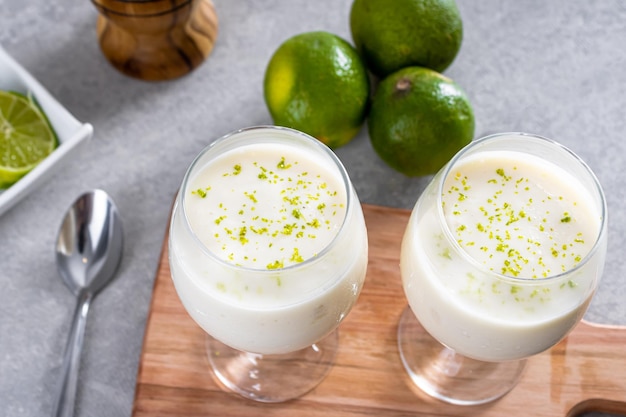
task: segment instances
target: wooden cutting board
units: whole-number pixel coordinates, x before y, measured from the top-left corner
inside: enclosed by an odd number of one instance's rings
[[[340,347],[333,370],[317,388],[299,399],[277,404],[256,403],[222,389],[213,379],[204,350],[204,333],[187,314],[179,301],[170,278],[166,242],[160,260],[139,368],[133,412],[134,417],[200,416],[233,417],[264,416],[335,417],[374,416],[390,417],[409,416],[487,416],[530,415],[537,417],[571,416],[587,411],[600,411],[626,415],[626,328],[581,322],[566,339],[549,351],[531,358],[519,385],[502,399],[487,405],[467,407],[454,406],[429,398],[413,387],[401,364],[396,343],[397,322],[407,303],[402,290],[399,273],[400,241],[409,217],[409,211],[363,205],[370,244],[370,255],[366,282],[358,302],[339,329]]]

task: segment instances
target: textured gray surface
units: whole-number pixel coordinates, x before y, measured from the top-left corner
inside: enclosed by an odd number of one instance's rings
[[[138,363],[154,278],[172,199],[185,170],[196,153],[218,136],[245,126],[272,123],[262,98],[262,79],[266,63],[278,44],[291,35],[310,30],[328,30],[350,39],[348,17],[351,0],[264,0],[215,1],[220,21],[219,41],[210,59],[189,76],[172,82],[146,83],[117,74],[100,53],[95,34],[96,11],[89,1],[52,0],[44,1],[0,0],[0,44],[36,77],[80,120],[94,124],[95,136],[80,154],[42,187],[0,218],[0,416],[41,416],[50,413],[74,300],[57,275],[53,252],[57,229],[67,207],[81,192],[98,186],[108,191],[117,202],[125,221],[126,252],[118,278],[94,300],[88,323],[78,399],[78,416],[130,416]],[[446,73],[463,87],[473,103],[477,121],[476,135],[501,131],[527,131],[554,138],[577,152],[595,171],[607,192],[610,215],[609,249],[605,275],[587,318],[601,323],[626,324],[626,264],[621,257],[626,245],[626,220],[619,205],[625,199],[626,64],[626,3],[619,0],[589,2],[581,0],[537,1],[458,0],[465,26],[464,43],[456,60]],[[345,164],[363,202],[410,209],[428,179],[410,179],[391,171],[373,154],[365,128],[355,140],[337,152]]]

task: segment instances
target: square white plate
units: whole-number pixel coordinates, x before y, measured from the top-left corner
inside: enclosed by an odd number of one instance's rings
[[[51,177],[52,172],[60,166],[78,149],[80,145],[85,143],[92,137],[93,127],[87,123],[81,123],[71,114],[31,75],[19,64],[0,46],[0,89],[16,91],[25,94],[31,93],[43,109],[58,136],[59,146],[45,159],[30,172],[9,188],[0,191],[0,216],[30,192]]]

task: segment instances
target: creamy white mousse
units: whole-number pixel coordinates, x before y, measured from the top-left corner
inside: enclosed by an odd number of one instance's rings
[[[340,177],[329,175],[317,167],[324,167],[323,161],[307,155],[305,150],[290,149],[278,144],[254,144],[232,150],[212,162],[210,167],[199,172],[189,182],[190,195],[185,200],[186,214],[191,227],[197,234],[202,243],[213,253],[224,260],[240,266],[257,269],[277,269],[300,263],[307,259],[314,257],[330,243],[340,229],[345,217],[347,196]]]
[[[208,333],[229,346],[246,351],[265,354],[289,352],[309,346],[334,330],[351,309],[361,291],[367,265],[367,235],[360,205],[343,167],[317,144],[311,144],[290,130],[247,130],[237,135],[253,139],[240,146],[226,147],[219,155],[196,162],[186,180],[175,208],[170,229],[170,261],[173,280],[179,296],[192,318]]]
[[[603,254],[581,264],[598,239],[602,222],[602,207],[581,182],[563,169],[539,157],[516,151],[485,151],[474,153],[458,161],[449,172],[441,190],[433,184],[425,191],[411,217],[402,246],[401,265],[404,288],[411,307],[425,329],[438,340],[461,354],[481,360],[492,361],[519,359],[538,353],[552,346],[571,330],[585,312],[603,265]]]
[[[442,207],[447,224],[459,245],[474,259],[491,271],[513,277],[526,278],[544,278],[565,272],[575,267],[592,248],[598,235],[601,219],[590,195],[578,183],[575,178],[556,166],[531,155],[524,155],[517,152],[492,151],[488,153],[473,155],[462,161],[446,179],[442,197]]]

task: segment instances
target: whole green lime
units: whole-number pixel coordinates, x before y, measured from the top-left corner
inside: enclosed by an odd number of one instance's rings
[[[275,124],[290,127],[309,134],[332,148],[336,148],[347,143],[357,134],[364,122],[369,107],[370,83],[366,67],[354,47],[337,35],[322,31],[299,34],[286,40],[274,53],[266,69],[264,81],[264,98]]]
[[[354,0],[350,14],[350,25],[353,39],[357,49],[362,56],[371,72],[382,78],[402,68],[410,66],[421,66],[442,72],[452,63],[461,46],[463,34],[463,24],[455,0]]]
[[[372,101],[368,122],[370,140],[377,154],[391,167],[408,176],[420,176],[434,174],[450,160],[453,155],[472,140],[475,126],[473,110],[467,96],[453,80],[427,68],[419,67],[409,67],[398,71],[387,77],[380,83]]]

